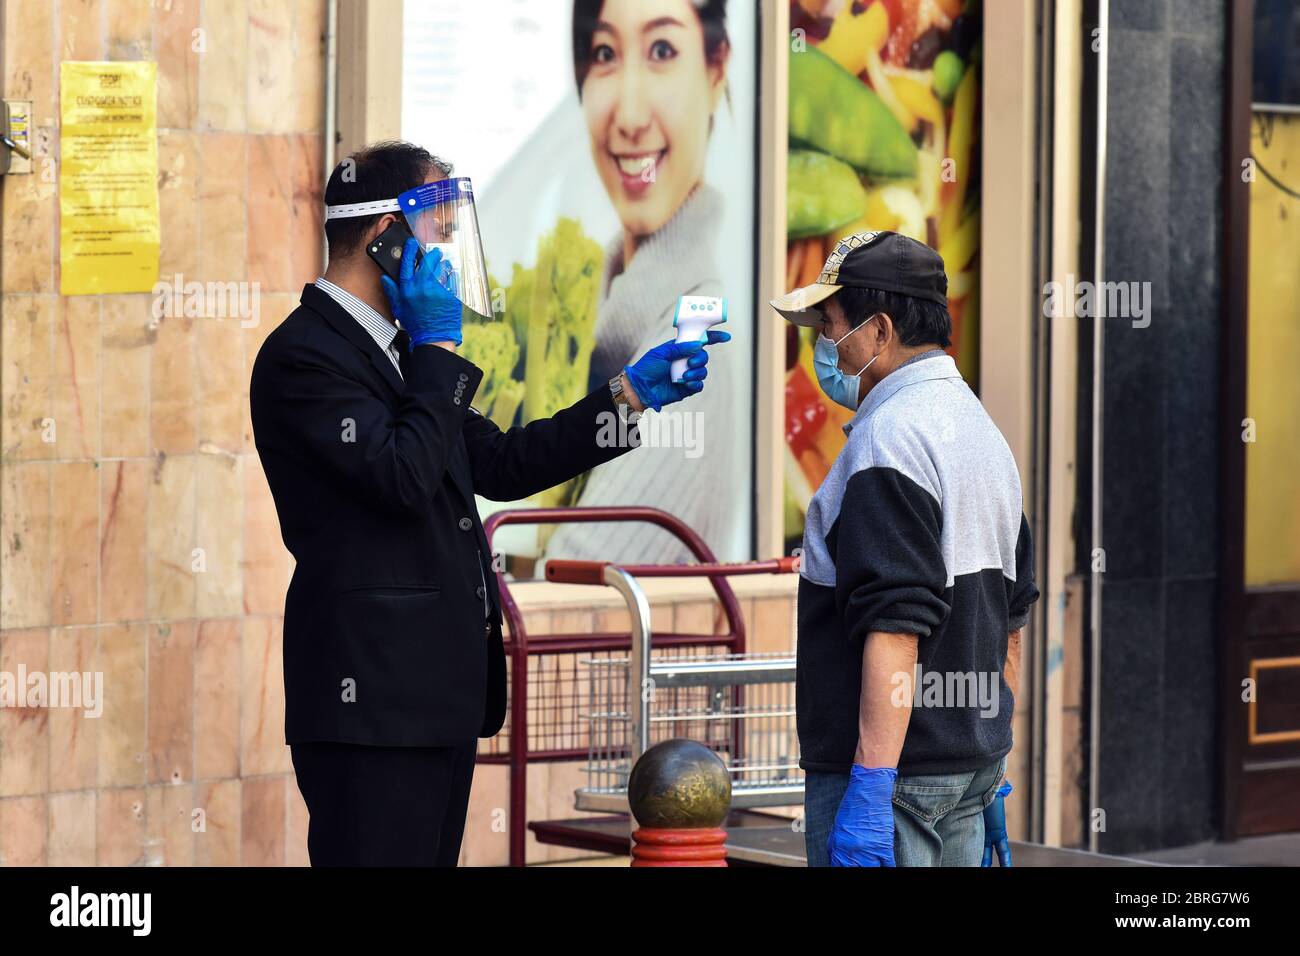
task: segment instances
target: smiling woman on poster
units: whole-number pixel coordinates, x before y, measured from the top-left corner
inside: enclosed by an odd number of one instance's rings
[[[575,77],[595,167],[623,228],[607,250],[590,372],[590,382],[604,382],[670,330],[678,297],[686,295],[726,296],[715,248],[723,214],[723,197],[702,180],[715,112],[727,94],[727,69],[731,48],[726,29],[726,0],[575,0],[573,26]],[[695,446],[649,448],[629,467],[617,460],[594,470],[575,505],[646,505],[670,511],[692,526],[715,551],[727,552],[745,522],[748,503],[726,494],[748,462],[741,460],[751,418],[727,387],[701,394],[691,422],[680,424]],[[678,542],[643,525],[624,529],[561,524],[549,542],[546,555],[643,563],[687,561],[691,556]],[[709,371],[720,383],[736,381],[741,351],[734,350]]]

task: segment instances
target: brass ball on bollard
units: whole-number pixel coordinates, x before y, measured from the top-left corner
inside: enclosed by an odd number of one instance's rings
[[[671,739],[654,745],[643,754],[632,769],[628,784],[628,798],[632,814],[641,827],[657,829],[717,828],[724,822],[730,806],[731,794],[730,777],[725,765],[715,752],[695,741],[684,739]]]

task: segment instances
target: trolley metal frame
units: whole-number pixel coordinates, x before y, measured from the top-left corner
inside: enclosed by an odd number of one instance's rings
[[[746,656],[745,626],[739,602],[726,578],[735,575],[785,573],[796,570],[795,558],[722,565],[699,536],[672,514],[648,507],[583,507],[507,510],[490,515],[484,527],[490,545],[496,529],[505,525],[534,524],[639,522],[661,527],[684,544],[698,563],[682,565],[614,565],[606,562],[551,560],[545,575],[552,582],[610,586],[623,595],[631,613],[630,633],[529,633],[503,573],[497,572],[503,614],[508,630],[504,646],[509,670],[509,708],[504,751],[497,737],[478,754],[478,763],[509,766],[509,861],[511,866],[524,866],[526,845],[527,767],[529,763],[591,760],[590,705],[584,715],[577,706],[579,694],[567,699],[561,689],[553,701],[545,698],[564,682],[559,669],[565,661],[607,666],[618,663],[611,656],[623,652],[629,670],[628,687],[639,688],[649,678],[659,687],[701,686],[702,680],[715,685],[722,672],[728,685],[793,680],[793,658],[765,660]],[[709,634],[667,632],[653,635],[653,649],[683,653],[665,661],[653,659],[649,603],[636,579],[647,577],[707,577],[723,614],[725,631]],[[622,774],[649,745],[652,716],[646,699],[629,709],[627,715],[632,724],[629,745],[609,750],[620,758]],[[581,788],[576,801],[580,809],[626,811],[626,798],[618,788]],[[794,802],[802,783],[764,791],[750,787],[734,805],[758,806]],[[740,714],[731,715],[735,755],[744,747]],[[530,715],[529,682],[536,662],[536,695]],[[689,655],[712,651],[723,655],[706,661],[692,661]],[[547,658],[552,659],[553,680],[547,677]],[[530,735],[534,715],[541,726]]]

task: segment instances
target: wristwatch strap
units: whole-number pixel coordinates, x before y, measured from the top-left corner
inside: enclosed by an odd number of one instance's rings
[[[625,387],[622,373],[609,380],[609,386],[612,398],[620,420],[630,425],[638,424],[642,413],[637,411],[631,401],[629,388]]]
[[[620,373],[609,380],[609,386],[612,399],[616,405],[621,405],[630,406],[630,402],[622,381],[622,374]]]

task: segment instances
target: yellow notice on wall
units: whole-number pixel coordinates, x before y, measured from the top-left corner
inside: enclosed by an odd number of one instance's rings
[[[156,108],[157,67],[154,62],[62,62],[61,67],[60,170],[59,183],[61,224],[60,231],[61,293],[65,295],[150,292],[158,278],[160,240]]]

